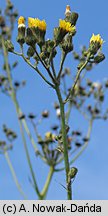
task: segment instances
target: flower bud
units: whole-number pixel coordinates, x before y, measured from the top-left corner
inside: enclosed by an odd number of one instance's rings
[[[54,41],[52,40],[47,40],[43,46],[42,47],[42,51],[41,55],[42,53],[42,58],[46,59],[44,58],[49,58],[51,52],[52,54],[52,58],[54,58],[57,52],[56,53],[56,49],[54,49]]]
[[[66,8],[65,15],[66,17],[71,15],[71,9],[69,5],[67,5]]]
[[[18,16],[18,11],[16,9],[13,13],[13,15],[16,19]]]
[[[77,174],[78,170],[76,167],[72,167],[69,172],[68,175],[69,178],[71,179],[75,178],[76,174]]]
[[[61,42],[60,46],[66,54],[67,53],[68,53],[72,51],[73,49],[72,39],[72,35],[68,34],[70,35],[66,35],[68,36]]]
[[[42,117],[44,118],[48,118],[49,116],[49,111],[48,110],[44,110],[42,113]]]
[[[3,16],[0,16],[0,27],[5,27],[5,20]]]
[[[95,64],[96,63],[99,63],[103,61],[105,59],[105,55],[103,53],[99,53],[94,59]]]
[[[65,20],[67,20],[65,21],[72,23],[70,24],[75,26],[79,16],[78,13],[72,12],[70,16],[66,16]]]
[[[13,5],[10,0],[7,0],[7,6],[9,10],[12,10],[13,9]]]
[[[27,53],[28,57],[32,57],[33,56],[35,52],[33,48],[30,46],[27,51]]]
[[[14,51],[14,47],[11,41],[10,40],[6,40],[5,42],[5,46],[8,52],[13,52]]]

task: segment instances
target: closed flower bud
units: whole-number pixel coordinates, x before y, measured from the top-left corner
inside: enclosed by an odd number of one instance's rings
[[[19,116],[19,120],[21,120],[25,119],[25,114],[21,113]]]
[[[68,175],[69,178],[71,179],[75,178],[76,174],[77,174],[78,170],[76,167],[72,167],[69,172]]]
[[[5,35],[10,35],[10,28],[6,26],[2,28],[2,34]]]
[[[105,83],[105,87],[108,88],[108,79]]]
[[[72,39],[72,35],[70,34],[68,35],[67,36],[61,43],[60,46],[66,54],[67,53],[68,53],[72,51],[73,49]]]
[[[104,94],[102,92],[99,97],[99,99],[102,103],[104,100]]]
[[[105,55],[103,53],[99,53],[94,59],[95,64],[96,63],[99,63],[103,61],[105,59]]]
[[[4,27],[5,25],[5,20],[3,16],[0,16],[0,27]]]
[[[7,0],[7,6],[9,10],[12,10],[13,9],[13,5],[10,0]]]
[[[9,10],[12,10],[13,9],[13,5],[10,0],[7,1],[8,5],[7,6]]]
[[[16,19],[18,16],[18,11],[16,9],[13,13],[13,15]]]
[[[0,141],[0,147],[4,147],[6,144],[6,142],[4,141]]]
[[[29,119],[35,119],[37,117],[32,113],[31,112],[28,116]]]
[[[42,117],[47,118],[49,117],[49,111],[48,110],[44,110],[42,113]]]
[[[58,125],[55,125],[50,128],[55,131],[60,127]]]
[[[65,15],[66,17],[71,15],[71,9],[69,5],[67,5],[66,8]]]
[[[82,146],[83,145],[79,142],[75,142],[75,146],[79,147],[78,148]]]
[[[79,54],[74,51],[73,54],[75,60],[79,60],[80,58]]]
[[[35,52],[33,48],[30,46],[27,51],[27,54],[29,58],[33,56]]]
[[[5,46],[8,52],[13,52],[14,51],[14,47],[11,41],[10,40],[6,40],[5,42]]]
[[[72,12],[70,16],[66,16],[65,20],[67,20],[65,21],[72,23],[70,24],[75,26],[79,16],[78,13]]]
[[[59,109],[59,104],[55,102],[54,104],[54,108],[57,109]]]
[[[56,57],[55,56],[57,52],[56,53],[56,49],[54,49],[54,42],[55,41],[51,40],[48,39],[44,44],[42,47],[42,53],[41,54],[43,59],[48,58],[49,58],[51,51],[52,53],[52,57]]]

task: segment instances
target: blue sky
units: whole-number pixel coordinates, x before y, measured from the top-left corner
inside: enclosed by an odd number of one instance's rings
[[[85,0],[80,1],[64,0],[54,1],[44,0],[34,0],[20,1],[22,0],[15,1],[13,0],[14,5],[18,10],[20,15],[22,15],[27,18],[29,16],[38,17],[41,19],[45,19],[47,23],[47,38],[52,38],[53,28],[58,25],[58,19],[64,17],[65,8],[67,4],[70,4],[72,11],[75,11],[79,13],[79,19],[77,25],[77,34],[74,38],[74,44],[75,50],[79,51],[82,44],[88,45],[92,33],[96,34],[100,33],[105,42],[103,46],[103,52],[105,53],[106,57],[105,61],[94,68],[92,72],[87,76],[95,81],[101,81],[105,78],[108,78],[108,71],[107,73],[108,63],[107,59],[108,55],[108,28],[106,22],[108,19],[108,11],[107,13],[108,4],[107,0],[105,0],[100,5],[98,0],[93,0],[89,1]],[[73,198],[76,199],[108,199],[108,170],[107,166],[108,162],[108,121],[98,121],[94,123],[91,140],[87,149],[83,154],[74,164],[79,170],[78,174],[73,184]],[[23,60],[11,54],[10,55],[10,62],[17,60],[19,61],[19,65],[13,73],[14,80],[20,80],[27,79],[27,87],[19,91],[18,96],[19,102],[23,111],[27,114],[32,111],[37,114],[38,113],[46,108],[49,109],[52,116],[51,121],[44,124],[41,129],[43,133],[48,130],[48,126],[55,120],[54,118],[53,103],[56,97],[53,91],[41,80],[39,76],[35,74],[31,68],[29,68]],[[13,151],[10,154],[11,159],[17,172],[18,178],[21,183],[26,194],[28,195],[29,199],[36,199],[36,196],[28,180],[29,170],[26,162],[25,155],[22,144],[21,137],[19,136],[15,143]],[[22,199],[14,184],[6,162],[3,156],[0,155],[1,159],[0,166],[1,171],[0,180],[0,199]],[[19,133],[19,129],[14,106],[10,99],[0,94],[0,99],[1,103],[0,110],[0,137],[4,138],[1,132],[3,122],[7,123],[10,128],[14,128],[17,133]],[[62,172],[54,175],[48,194],[47,199],[66,199],[66,191],[59,183],[65,184],[65,174]],[[48,170],[46,166],[35,159],[32,149],[30,148],[34,170],[36,171],[39,183],[43,184]],[[73,72],[76,67],[70,54],[64,66],[70,67]],[[78,128],[82,127],[83,120],[76,115],[73,122]],[[16,27],[13,36],[13,41],[18,50],[18,46],[15,40],[17,33],[17,20],[16,22]],[[5,1],[0,0],[1,9],[5,5]],[[107,93],[106,98],[106,105],[108,108],[108,104]],[[82,129],[86,130],[86,123]],[[29,141],[27,138],[27,143],[29,147]],[[57,61],[56,68],[59,66]]]

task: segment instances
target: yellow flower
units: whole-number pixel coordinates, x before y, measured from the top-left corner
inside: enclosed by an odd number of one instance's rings
[[[66,33],[71,32],[74,30],[75,30],[75,26],[72,26],[70,22],[66,22],[65,20],[61,20],[60,18],[59,23],[60,30],[61,28],[62,30],[68,32]]]
[[[101,34],[95,35],[93,34],[90,40],[90,43],[95,42],[93,43],[98,43],[100,46],[101,47],[104,41],[103,40],[100,35]]]
[[[42,21],[38,19],[35,19],[35,26],[39,28],[40,30],[45,31],[46,31],[46,24],[45,20],[42,20]]]
[[[25,18],[22,16],[20,16],[18,20],[18,26],[24,24],[25,24]]]
[[[43,31],[46,31],[46,24],[45,20],[43,20],[39,22],[38,28]]]
[[[45,135],[46,139],[51,140],[49,139],[54,140],[56,136],[57,135],[50,133],[52,132],[47,132]]]
[[[37,18],[33,18],[29,17],[28,20],[28,24],[29,28],[34,27],[38,27],[40,30],[45,31],[46,31],[46,24],[45,20],[42,20],[42,21]]]
[[[47,132],[45,135],[45,136],[47,139],[51,139],[52,135],[52,133],[51,132]]]
[[[28,27],[31,28],[31,27],[35,27],[35,19],[31,17],[29,17],[28,20]]]

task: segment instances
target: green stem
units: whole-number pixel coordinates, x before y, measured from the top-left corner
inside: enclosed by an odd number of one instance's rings
[[[65,165],[66,179],[67,195],[67,199],[70,200],[72,199],[72,193],[71,184],[68,185],[68,174],[70,169],[69,162],[68,152],[67,143],[67,136],[66,131],[65,116],[64,105],[60,90],[58,86],[56,86],[56,91],[60,106],[61,121],[62,131],[62,136],[64,151],[64,159]]]
[[[17,115],[18,117],[20,128],[21,133],[23,142],[26,155],[27,159],[31,174],[34,184],[35,190],[38,196],[40,197],[40,195],[39,190],[37,185],[36,180],[32,166],[28,150],[26,143],[26,142],[23,130],[21,121],[19,119],[19,114],[20,114],[19,110],[19,106],[17,101],[15,92],[13,87],[11,74],[10,72],[8,60],[8,54],[4,44],[4,40],[2,37],[2,45],[4,53],[4,57],[6,66],[7,76],[8,74],[8,79],[10,84],[11,90],[11,97],[14,103],[16,110]]]
[[[69,97],[72,95],[73,96],[74,91],[78,80],[79,80],[80,75],[83,69],[85,68],[89,61],[90,55],[91,54],[89,54],[86,60],[82,66],[77,72],[75,80],[73,85],[71,89],[64,102],[65,103],[67,103],[69,101]]]
[[[57,80],[60,80],[60,77],[63,69],[63,65],[67,54],[65,53],[67,52],[63,52],[62,55],[61,59],[60,68],[57,78]]]
[[[54,171],[54,167],[52,166],[51,166],[47,177],[46,182],[42,191],[41,194],[42,199],[45,199],[47,194],[50,183],[51,182]]]
[[[51,66],[53,74],[55,79],[57,79],[56,74],[55,68],[54,65],[53,58],[51,61]]]
[[[89,125],[87,135],[88,141],[86,141],[84,145],[83,145],[81,149],[78,153],[79,154],[76,154],[74,158],[70,161],[70,165],[74,163],[79,157],[81,155],[88,145],[92,130],[93,124],[93,118],[92,118],[89,123]],[[65,168],[64,167],[62,168],[58,169],[60,168],[54,170],[57,172],[62,171],[65,169]]]
[[[39,70],[38,67],[36,67],[33,65],[31,63],[24,55],[23,53],[18,53],[14,51],[13,52],[14,54],[22,57],[26,63],[38,73],[45,82],[53,88],[54,88],[54,85],[47,80],[44,76]]]
[[[27,200],[27,198],[22,189],[20,184],[19,183],[15,172],[11,162],[7,151],[5,151],[4,154],[6,160],[10,169],[12,175],[17,188],[18,188],[18,189],[20,193],[24,198],[25,199]]]
[[[68,105],[68,110],[66,114],[66,124],[68,124],[69,119],[71,112],[72,108],[72,104],[71,101]]]
[[[57,45],[56,46],[56,42],[53,47],[51,52],[50,53],[48,64],[50,68],[50,63],[53,58],[53,52]]]
[[[42,64],[44,68],[45,68],[53,82],[54,84],[55,80],[49,68],[48,66],[47,68],[47,66],[42,59],[38,53],[36,49],[36,48],[33,47],[37,56]]]

